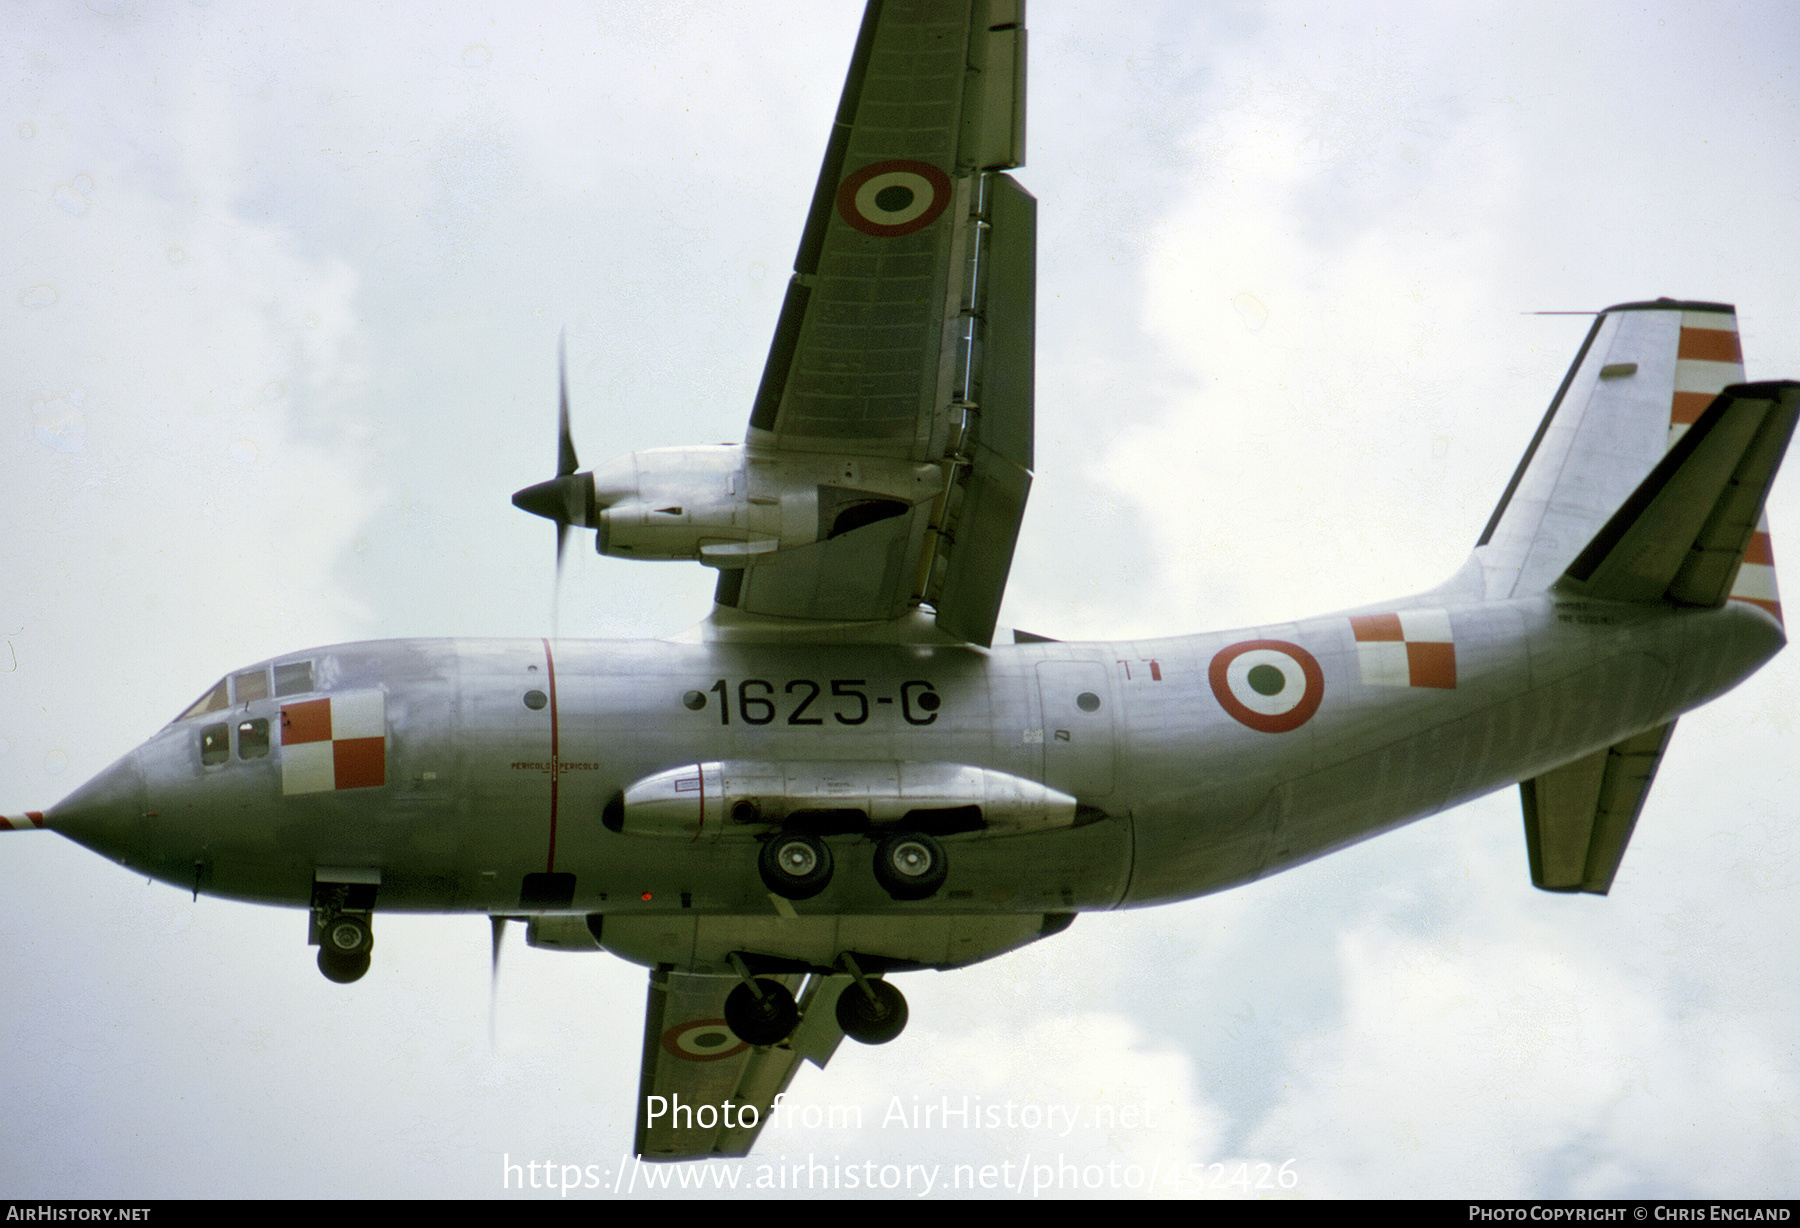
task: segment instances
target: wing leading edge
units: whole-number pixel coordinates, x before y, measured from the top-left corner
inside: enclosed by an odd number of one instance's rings
[[[1023,162],[1025,48],[1022,0],[870,0],[747,431],[745,477],[750,504],[816,511],[815,541],[725,559],[717,596],[719,606],[765,617],[842,621],[892,620],[920,603],[934,606],[938,627],[964,641],[989,644],[1031,480],[1035,277],[1035,200],[1002,171]]]

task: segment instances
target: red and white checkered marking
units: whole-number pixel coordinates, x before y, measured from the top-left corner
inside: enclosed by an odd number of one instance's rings
[[[33,830],[42,829],[45,825],[42,813],[33,811],[18,815],[0,815],[0,831],[9,830]]]
[[[347,693],[281,705],[281,732],[283,793],[289,795],[381,786],[385,783],[385,693],[374,690]]]
[[[1370,685],[1424,687],[1454,689],[1457,683],[1455,647],[1447,611],[1440,609],[1424,609],[1351,617],[1363,683]]]

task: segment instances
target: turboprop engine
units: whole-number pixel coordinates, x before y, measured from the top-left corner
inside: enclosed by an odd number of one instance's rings
[[[632,453],[590,471],[581,471],[570,433],[565,365],[559,348],[559,425],[557,477],[516,491],[514,505],[558,524],[558,560],[569,528],[595,529],[599,553],[639,559],[695,560],[724,569],[742,568],[779,551],[834,538],[867,525],[902,515],[944,492],[948,474],[945,465],[890,458],[767,451],[739,444],[652,449]]]

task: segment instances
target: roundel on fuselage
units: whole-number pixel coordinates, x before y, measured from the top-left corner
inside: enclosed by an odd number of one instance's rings
[[[1300,646],[1280,640],[1252,640],[1230,645],[1213,656],[1208,677],[1215,697],[1228,714],[1241,723],[1260,732],[1281,733],[1300,727],[1316,712],[1324,695],[1323,673],[1315,658]]]

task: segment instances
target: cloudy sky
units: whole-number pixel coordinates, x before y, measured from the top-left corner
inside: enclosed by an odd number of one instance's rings
[[[544,635],[552,624],[552,531],[507,501],[553,466],[556,333],[567,327],[577,442],[588,465],[636,448],[740,437],[861,11],[856,3],[537,4],[523,21],[470,5],[89,4],[15,3],[0,20],[0,141],[12,144],[0,214],[0,812],[48,806],[148,736],[228,668],[306,645],[391,636]],[[1787,5],[1248,3],[1033,6],[1028,186],[1040,199],[1038,477],[1001,622],[1063,638],[1134,637],[1250,625],[1416,592],[1448,576],[1470,548],[1587,326],[1568,312],[1661,295],[1737,302],[1750,379],[1800,375],[1794,220],[1800,213],[1800,22]],[[1791,654],[1680,726],[1611,897],[1567,899],[1530,888],[1516,794],[1509,791],[1255,886],[1152,912],[1085,916],[1058,939],[962,973],[906,977],[914,1021],[900,1041],[800,1073],[795,1103],[861,1109],[862,1129],[770,1129],[753,1161],[943,1165],[963,1164],[1114,1163],[1229,1194],[1291,1159],[1299,1196],[1791,1195],[1800,1172],[1800,848],[1796,848],[1795,661]],[[509,949],[490,1022],[486,924],[479,918],[382,918],[373,972],[347,989],[317,975],[300,913],[187,898],[47,834],[0,836],[1,1196],[501,1195],[503,1158],[617,1169],[630,1143],[645,977],[612,958]],[[638,636],[677,632],[706,613],[711,573],[572,555],[559,600],[563,635]],[[915,1097],[1074,1113],[1074,1129],[906,1130],[888,1117]],[[1800,477],[1786,475],[1769,509],[1778,558],[1800,537]]]

